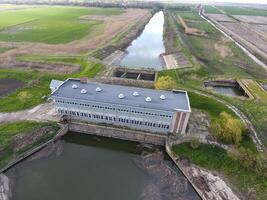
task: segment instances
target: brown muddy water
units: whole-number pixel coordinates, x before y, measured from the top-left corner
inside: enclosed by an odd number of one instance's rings
[[[61,150],[47,157],[40,158],[30,161],[30,158],[20,163],[11,169],[6,173],[13,181],[13,200],[82,200],[86,199],[91,200],[143,200],[147,199],[164,200],[198,200],[200,199],[191,186],[179,170],[164,152],[163,147],[147,146],[145,147],[137,143],[91,136],[83,134],[73,133],[68,133],[61,141]],[[144,152],[150,155],[156,148],[161,156],[144,157]],[[168,171],[170,175],[166,175]]]
[[[3,78],[5,79],[0,79],[0,97],[1,97],[5,96],[9,94],[15,90],[20,88],[24,86],[26,84],[22,82],[15,79],[7,78]]]

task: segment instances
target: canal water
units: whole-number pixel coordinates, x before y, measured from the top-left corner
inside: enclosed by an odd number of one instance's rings
[[[162,69],[162,62],[160,58],[160,54],[165,53],[165,49],[163,41],[163,34],[164,16],[162,10],[153,16],[149,22],[145,27],[144,31],[142,33],[137,39],[132,42],[130,46],[126,49],[128,53],[125,56],[120,62],[119,65],[132,68],[145,68]]]
[[[216,86],[212,88],[214,89],[213,90],[217,93],[229,96],[238,97],[244,96],[244,93],[242,91],[235,87],[223,86]]]
[[[69,133],[62,139],[63,152],[57,156],[53,154],[48,157],[22,162],[12,169],[11,177],[14,177],[13,200],[82,200],[86,199],[91,200],[134,200],[150,198],[158,194],[158,179],[148,174],[146,170],[142,169],[136,164],[136,160],[139,159],[144,148],[137,143],[91,136],[83,134],[73,133]],[[195,200],[200,199],[187,181],[186,190],[179,194],[179,199]],[[167,165],[173,168],[181,180],[185,180],[178,168],[167,158],[163,160]],[[165,197],[156,199],[174,199]],[[160,180],[161,183],[169,180]]]

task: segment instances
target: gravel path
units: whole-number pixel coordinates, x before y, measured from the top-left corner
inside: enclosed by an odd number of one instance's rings
[[[31,109],[20,111],[8,113],[0,113],[0,123],[5,123],[19,121],[23,120],[36,121],[58,121],[59,119],[56,114],[55,108],[54,107],[52,103],[43,103],[45,104],[41,104]]]

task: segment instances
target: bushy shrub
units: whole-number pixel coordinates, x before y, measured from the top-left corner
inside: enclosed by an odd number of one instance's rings
[[[155,86],[156,89],[165,90],[170,90],[176,88],[177,86],[176,82],[169,76],[163,76],[161,77],[156,81]]]
[[[228,143],[232,143],[238,145],[242,139],[242,134],[244,130],[244,126],[242,122],[238,119],[233,117],[225,112],[222,112],[217,119],[213,120],[211,126],[211,128],[216,137],[223,142]]]
[[[200,143],[198,139],[192,139],[190,143],[190,147],[193,149],[195,149],[199,148],[200,144]]]

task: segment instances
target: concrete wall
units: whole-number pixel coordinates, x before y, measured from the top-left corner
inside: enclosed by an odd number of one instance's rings
[[[69,131],[77,132],[82,133],[93,135],[119,139],[126,140],[134,141],[142,143],[152,144],[159,145],[165,145],[166,136],[162,135],[157,135],[146,132],[124,129],[113,127],[101,125],[91,124],[82,123],[78,122],[72,122],[70,123],[69,124]]]

